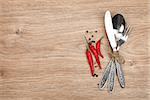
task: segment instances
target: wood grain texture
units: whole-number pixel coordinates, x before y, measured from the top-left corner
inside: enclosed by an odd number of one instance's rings
[[[150,0],[0,0],[0,100],[66,100],[70,99],[71,100],[149,100],[150,92],[150,80],[149,75],[150,55],[150,40],[148,37],[150,26],[149,13],[150,9]],[[85,53],[85,46],[82,40],[82,35],[87,30],[94,31],[100,29],[100,33],[104,33],[104,27],[103,18],[105,10],[111,10],[112,14],[121,13],[125,16],[127,22],[131,25],[133,29],[126,44],[121,48],[120,52],[125,58],[127,62],[123,65],[126,81],[126,89],[121,89],[116,79],[115,82],[115,89],[112,94],[108,94],[107,91],[98,91],[97,84],[103,71],[96,71],[100,74],[98,78],[91,78],[89,72],[89,67],[86,61]],[[105,55],[105,59],[102,60],[103,68],[108,62],[107,51],[104,49],[108,40],[104,39],[104,43],[102,51]]]

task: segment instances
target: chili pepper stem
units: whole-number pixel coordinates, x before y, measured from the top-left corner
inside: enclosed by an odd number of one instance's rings
[[[100,41],[104,38],[104,34],[102,37],[101,35]]]
[[[89,47],[88,42],[85,36],[83,34],[83,39],[85,46],[86,44],[86,49],[89,50],[90,50]]]

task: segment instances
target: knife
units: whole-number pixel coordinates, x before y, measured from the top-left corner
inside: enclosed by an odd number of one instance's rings
[[[99,89],[103,89],[104,85],[105,85],[107,80],[109,76],[110,71],[112,63],[112,60],[111,60],[106,67],[101,80],[99,84]]]
[[[110,11],[106,11],[104,20],[106,33],[109,41],[112,49],[114,51],[118,51],[116,50],[117,44],[115,38],[115,36],[113,28],[112,19]]]

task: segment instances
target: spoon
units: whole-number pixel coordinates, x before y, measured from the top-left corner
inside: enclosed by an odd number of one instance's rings
[[[126,33],[127,27],[126,28],[126,23],[124,18],[123,15],[119,14],[116,14],[112,19],[113,26],[116,39],[117,45],[117,51],[118,51],[121,45],[125,43],[128,37]]]

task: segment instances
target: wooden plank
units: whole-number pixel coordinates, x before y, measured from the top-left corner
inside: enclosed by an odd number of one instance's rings
[[[140,100],[148,100],[150,92],[149,77],[149,44],[148,33],[150,28],[149,15],[148,11],[150,5],[149,0],[79,0],[0,0],[0,100],[64,100],[68,99],[73,100]],[[86,61],[85,53],[85,46],[82,40],[82,36],[86,30],[94,31],[100,29],[100,33],[104,33],[104,26],[103,19],[105,11],[109,9],[113,15],[120,12],[124,15],[127,21],[133,29],[127,43],[121,48],[120,53],[125,57],[126,61],[125,65],[122,66],[125,73],[126,83],[126,89],[121,89],[116,79],[115,83],[116,83],[114,92],[110,95],[105,91],[98,91],[97,84],[103,71],[96,71],[100,74],[98,78],[91,78],[89,72],[89,67]],[[103,40],[102,50],[106,58],[101,61],[104,68],[109,60],[106,49],[106,39]],[[98,34],[97,39],[98,37],[103,34]]]

